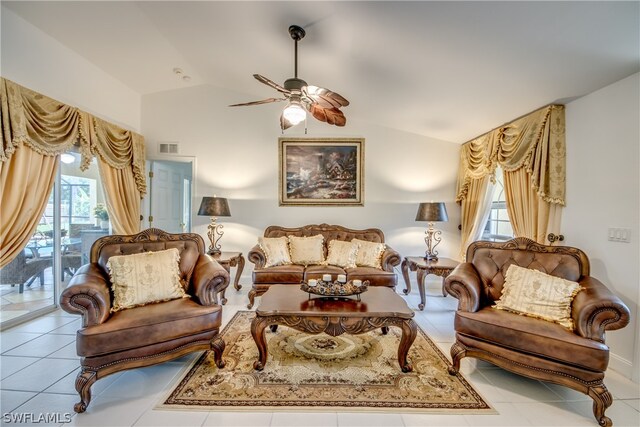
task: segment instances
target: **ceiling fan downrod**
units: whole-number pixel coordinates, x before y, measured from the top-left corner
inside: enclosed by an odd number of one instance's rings
[[[284,86],[286,90],[301,92],[303,87],[307,86],[307,84],[304,80],[297,78],[298,64],[298,41],[302,39],[306,34],[304,29],[296,25],[292,25],[289,27],[289,31],[291,38],[295,41],[294,52],[294,77],[288,79],[284,82]]]
[[[289,32],[291,37],[294,41],[294,78],[297,78],[298,66],[298,41],[304,38],[306,34],[305,30],[301,27],[296,25],[291,25],[289,28]]]

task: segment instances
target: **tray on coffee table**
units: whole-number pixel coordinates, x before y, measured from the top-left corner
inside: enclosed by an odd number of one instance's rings
[[[363,281],[360,286],[353,285],[353,281],[350,281],[343,283],[337,281],[333,282],[326,282],[321,280],[317,280],[317,286],[311,286],[307,283],[302,283],[300,289],[307,293],[327,297],[341,297],[355,295],[359,297],[359,295],[367,290],[369,285],[369,281]]]

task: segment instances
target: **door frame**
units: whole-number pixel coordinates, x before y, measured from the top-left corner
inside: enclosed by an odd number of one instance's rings
[[[175,155],[170,155],[156,154],[152,156],[148,156],[145,160],[146,176],[148,180],[149,167],[149,162],[156,161],[163,161],[185,163],[191,163],[192,167],[191,192],[191,199],[190,222],[193,230],[193,215],[194,199],[196,192],[196,185],[197,159],[195,156]],[[148,219],[150,212],[150,190],[141,201],[141,210],[143,217],[141,228],[149,228]]]

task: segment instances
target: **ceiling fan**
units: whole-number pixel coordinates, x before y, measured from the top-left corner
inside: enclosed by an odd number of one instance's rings
[[[304,29],[295,25],[291,25],[288,32],[295,43],[294,77],[286,80],[282,86],[265,77],[254,73],[254,78],[278,91],[284,97],[278,98],[270,98],[258,101],[231,105],[229,107],[258,105],[275,102],[288,101],[280,117],[280,124],[283,131],[302,122],[306,117],[306,111],[310,112],[317,120],[338,126],[345,126],[346,119],[340,108],[348,106],[350,102],[337,93],[327,89],[307,84],[304,80],[298,78],[297,74],[298,66],[297,61],[298,43],[306,34]]]

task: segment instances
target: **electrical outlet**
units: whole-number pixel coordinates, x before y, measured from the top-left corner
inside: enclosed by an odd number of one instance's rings
[[[608,229],[608,241],[630,243],[631,229],[628,228],[610,227]]]

